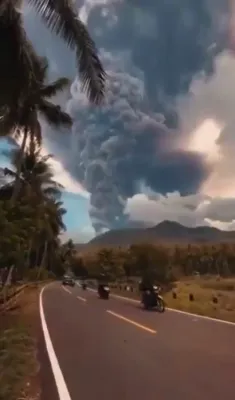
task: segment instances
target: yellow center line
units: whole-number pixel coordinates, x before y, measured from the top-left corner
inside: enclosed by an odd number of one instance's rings
[[[72,294],[68,289],[63,286],[62,287],[67,293]]]
[[[133,325],[150,333],[155,334],[157,333],[157,331],[149,328],[130,319],[125,317],[110,310],[106,310],[106,312],[124,321],[128,322]]]
[[[77,299],[82,300],[80,301],[86,302],[88,300],[82,297],[78,296],[77,295]]]

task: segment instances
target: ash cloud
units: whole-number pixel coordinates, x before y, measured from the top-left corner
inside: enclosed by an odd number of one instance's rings
[[[74,172],[91,194],[90,203],[90,214],[93,225],[97,232],[107,229],[122,227],[128,223],[128,218],[124,212],[127,199],[137,193],[140,187],[140,182],[144,182],[155,191],[166,194],[169,190],[179,189],[185,195],[197,190],[208,171],[202,159],[198,154],[174,149],[177,132],[166,127],[163,116],[146,107],[145,94],[141,71],[131,69],[132,75],[122,71],[127,69],[129,58],[124,54],[120,54],[113,59],[108,53],[103,53],[103,58],[107,66],[109,76],[105,103],[99,110],[88,105],[86,99],[79,89],[79,83],[75,81],[71,89],[72,98],[68,104],[68,110],[74,119],[73,130],[73,139],[74,157],[70,164],[76,166]],[[123,61],[126,57],[126,68],[123,68]]]
[[[76,79],[71,89],[72,98],[67,106],[75,120],[71,141],[59,134],[45,129],[46,138],[51,141],[50,146],[53,153],[57,153],[65,166],[91,193],[91,202],[90,213],[93,224],[97,231],[131,224],[125,212],[126,199],[140,191],[142,182],[162,194],[176,190],[185,195],[196,192],[207,177],[209,172],[204,159],[195,154],[177,150],[178,138],[185,138],[180,128],[179,101],[185,98],[187,104],[192,84],[196,80],[207,80],[213,76],[216,68],[216,58],[227,48],[230,19],[229,0],[145,0],[105,1],[80,0],[76,2],[83,13],[88,14],[87,22],[89,30],[102,52],[104,61],[110,76],[110,85],[105,106],[100,110],[94,109],[88,105],[85,97],[81,94]],[[75,73],[74,55],[69,52],[65,45],[51,36],[31,10],[25,17],[25,24],[37,49],[40,54],[50,56],[52,78],[62,75],[73,77]],[[197,103],[198,111],[194,119],[196,126],[201,116],[205,117],[205,106],[201,112],[201,96]],[[184,130],[184,134],[189,135],[189,129]],[[190,119],[189,128],[194,123]]]
[[[129,51],[133,64],[139,68],[143,73],[144,80],[147,97],[146,101],[159,112],[164,113],[168,126],[177,128],[179,120],[175,102],[178,97],[189,92],[192,81],[197,77],[211,77],[215,70],[215,57],[227,47],[230,22],[230,0],[165,0],[157,2],[153,0],[131,0],[123,1],[117,0],[104,5],[96,5],[91,11],[88,18],[88,27],[98,46],[102,47],[111,52],[116,51]]]
[[[91,204],[90,213],[93,225],[98,233],[103,229],[117,228],[128,223],[128,219],[125,209],[127,199],[138,193],[142,182],[156,192],[163,194],[177,190],[183,195],[188,195],[197,191],[209,173],[205,160],[197,154],[177,149],[177,141],[181,133],[179,113],[177,108],[178,99],[189,94],[191,85],[195,79],[203,78],[208,79],[214,74],[216,57],[227,47],[230,12],[228,1],[195,0],[135,1],[113,1],[103,5],[99,4],[91,9],[87,21],[88,27],[99,48],[103,49],[102,56],[109,75],[106,103],[98,110],[89,106],[80,91],[76,79],[71,89],[72,97],[67,107],[74,119],[72,140],[74,152],[73,162],[74,174],[79,177],[91,194]]]

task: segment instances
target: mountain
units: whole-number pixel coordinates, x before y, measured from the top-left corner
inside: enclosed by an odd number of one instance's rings
[[[87,246],[115,246],[128,245],[140,242],[158,242],[191,243],[201,243],[235,241],[235,231],[222,231],[216,228],[205,226],[201,226],[193,228],[186,227],[176,222],[168,221],[164,221],[159,224],[150,228],[140,228],[136,229],[132,228],[123,230],[112,230],[96,237],[89,242]]]

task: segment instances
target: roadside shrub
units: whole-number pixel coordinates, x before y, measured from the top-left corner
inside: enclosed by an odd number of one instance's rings
[[[189,301],[193,302],[195,299],[193,294],[191,292],[189,295]]]

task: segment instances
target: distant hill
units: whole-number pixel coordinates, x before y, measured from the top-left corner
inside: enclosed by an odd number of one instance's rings
[[[140,242],[155,242],[157,241],[162,242],[185,243],[203,243],[216,242],[235,241],[235,231],[222,231],[212,227],[202,226],[194,228],[186,227],[176,222],[165,221],[153,227],[149,228],[134,228],[119,230],[112,230],[98,236],[91,240],[85,247],[89,246],[115,246],[128,245]]]

